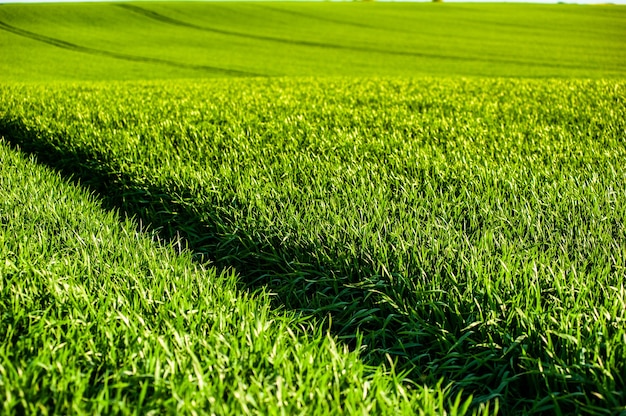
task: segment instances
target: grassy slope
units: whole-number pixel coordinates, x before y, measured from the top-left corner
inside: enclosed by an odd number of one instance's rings
[[[5,5],[0,8],[0,42],[3,52],[0,68],[3,80],[110,79],[182,78],[250,74],[270,75],[406,75],[429,74],[507,76],[564,76],[585,77],[624,76],[626,60],[622,39],[626,36],[626,9],[617,7],[547,5],[335,3],[138,3],[130,6],[121,4]],[[103,51],[119,55],[115,58],[102,55]],[[162,62],[137,62],[146,58]]]

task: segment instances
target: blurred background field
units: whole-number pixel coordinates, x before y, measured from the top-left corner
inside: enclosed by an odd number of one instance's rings
[[[435,75],[601,78],[625,76],[626,8],[562,5],[363,3],[156,3],[5,5],[0,8],[0,46],[4,52],[0,67],[3,81],[199,78],[229,75],[270,76],[400,76]]]

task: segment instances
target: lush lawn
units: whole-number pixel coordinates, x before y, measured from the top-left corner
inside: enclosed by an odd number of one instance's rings
[[[475,4],[306,3],[166,3],[0,5],[0,48],[4,57],[0,61],[0,79],[21,81],[34,80],[201,78],[209,76],[247,75],[278,76],[361,75],[438,75],[552,77],[623,77],[626,72],[626,53],[623,40],[626,36],[626,8],[606,6]]]

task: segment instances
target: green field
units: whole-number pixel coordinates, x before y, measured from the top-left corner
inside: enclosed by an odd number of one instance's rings
[[[330,3],[123,3],[125,4],[0,5],[0,103],[0,392],[3,413],[420,414],[620,414],[626,412],[626,95],[624,38],[626,9],[611,6]]]
[[[61,5],[53,4],[19,5],[9,4],[0,6],[0,48],[4,54],[0,64],[1,77],[8,81],[194,78],[234,76],[401,76],[436,75],[551,77],[623,77],[626,73],[626,54],[624,46],[626,35],[626,8],[616,6],[471,4],[351,3],[177,3],[146,2],[140,3]]]

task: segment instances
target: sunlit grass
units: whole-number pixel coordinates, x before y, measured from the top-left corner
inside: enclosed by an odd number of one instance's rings
[[[167,83],[78,84],[74,86],[4,87],[1,92],[4,137],[99,195],[107,205],[149,224],[163,237],[191,250],[170,260],[209,269],[191,274],[191,288],[178,291],[184,311],[197,309],[196,303],[207,303],[205,319],[179,330],[206,347],[223,342],[204,333],[205,320],[226,301],[198,299],[197,289],[216,291],[213,267],[235,271],[240,292],[235,292],[235,277],[219,277],[220,287],[245,311],[224,317],[230,336],[239,337],[239,324],[254,327],[257,313],[281,323],[277,337],[304,325],[303,331],[321,351],[345,344],[373,366],[395,364],[396,373],[441,392],[445,385],[444,401],[461,391],[477,405],[497,401],[504,412],[618,412],[624,410],[625,349],[626,197],[625,91],[623,82],[431,79],[320,79],[236,80]],[[157,284],[162,297],[170,279],[181,279],[170,266],[141,266],[141,257],[119,265],[119,276],[100,266],[93,278],[105,273],[120,299],[133,299],[132,305],[149,305],[150,290],[131,291],[135,280],[154,269],[164,270]],[[288,317],[279,319],[266,309],[270,298],[233,294],[261,288]],[[394,399],[411,406],[401,393],[408,383],[381,377],[379,386],[393,386]],[[134,257],[137,249],[115,236],[102,236],[101,240]],[[363,390],[363,364],[349,364],[361,369],[341,386]],[[114,320],[114,294],[93,312]],[[296,344],[285,344],[286,361],[299,362]],[[87,242],[95,229],[79,224],[72,228]],[[30,201],[15,218],[25,224],[42,223],[28,220]],[[269,337],[254,360],[261,360],[275,342]],[[220,387],[235,392],[239,379],[228,379]],[[247,362],[234,365],[257,381]],[[338,347],[337,361],[356,356]],[[258,381],[258,395],[276,380]],[[198,361],[204,370],[216,359],[209,356]],[[70,252],[62,247],[53,247],[51,257]],[[411,389],[418,401],[427,396],[422,389]],[[143,325],[122,310],[133,328]],[[176,303],[172,317],[185,322]],[[244,342],[247,348],[257,348],[256,337]],[[81,260],[81,255],[63,256],[65,262]],[[292,370],[293,381],[303,376],[300,368]],[[328,399],[335,386],[318,395]],[[157,337],[146,345],[160,349]],[[325,338],[323,328],[330,328],[333,338]],[[45,231],[30,230],[22,235],[38,235]],[[304,342],[299,334],[288,342]],[[53,335],[41,338],[54,345]]]

